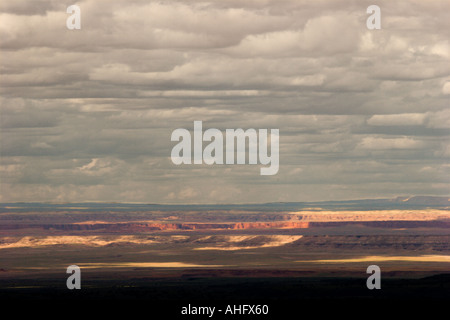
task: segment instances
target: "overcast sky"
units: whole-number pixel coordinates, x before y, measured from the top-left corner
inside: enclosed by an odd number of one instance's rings
[[[118,1],[88,0],[75,2],[55,0],[30,1],[4,0],[0,2],[1,131],[1,202],[30,201],[72,202],[99,201],[161,203],[234,203],[330,200],[393,197],[400,195],[450,195],[450,59],[450,1],[304,1],[286,0],[242,1]],[[277,175],[260,176],[261,165],[174,165],[169,157],[175,143],[170,141],[172,131],[178,128],[193,129],[193,120],[201,120],[205,128],[280,129],[280,167]],[[381,7],[381,30],[368,30],[366,7],[375,3]],[[81,7],[81,30],[68,30],[66,9],[72,3]]]

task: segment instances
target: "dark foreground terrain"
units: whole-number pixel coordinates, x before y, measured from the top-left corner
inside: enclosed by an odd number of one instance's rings
[[[111,280],[85,280],[81,290],[68,290],[65,286],[65,278],[32,280],[1,280],[0,299],[3,311],[12,310],[17,317],[42,314],[57,318],[61,315],[85,315],[102,317],[123,314],[151,319],[207,319],[209,315],[182,315],[183,307],[208,306],[216,308],[213,319],[230,319],[254,317],[265,319],[288,319],[309,317],[342,316],[365,318],[365,315],[390,315],[413,316],[418,312],[426,312],[436,316],[442,311],[446,311],[450,298],[450,273],[420,278],[382,278],[382,288],[378,290],[368,290],[365,283],[366,279],[361,277],[338,278],[290,277],[249,278],[245,277],[229,277],[223,278],[190,276],[178,278]],[[234,306],[245,305],[268,305],[268,315],[241,315]]]

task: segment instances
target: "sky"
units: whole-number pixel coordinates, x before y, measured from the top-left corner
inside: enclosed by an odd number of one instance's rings
[[[68,3],[58,0],[27,1],[3,0],[0,4],[0,134],[0,202],[73,202],[100,201],[189,204],[200,203],[252,203],[387,198],[403,195],[448,195],[450,183],[450,52],[450,1],[305,1],[301,0],[153,1],[86,0]],[[279,172],[274,175],[260,175],[261,165],[174,164],[171,160],[171,133],[178,128],[193,130],[194,121],[203,121],[203,129],[279,129]],[[375,3],[381,9],[381,29],[369,30],[365,22],[370,16],[365,9]],[[69,30],[65,21],[72,15],[65,10],[74,3],[81,9],[81,29]]]

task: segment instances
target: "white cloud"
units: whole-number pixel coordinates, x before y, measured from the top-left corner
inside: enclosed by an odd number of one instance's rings
[[[380,115],[374,115],[370,117],[367,121],[368,125],[379,126],[398,126],[419,125],[423,125],[428,114],[410,113],[412,114],[402,114]]]
[[[442,89],[442,93],[445,95],[450,95],[450,81],[446,81],[443,86]]]
[[[424,145],[422,142],[408,137],[394,138],[364,137],[357,147],[360,148],[370,150],[375,150],[396,149],[413,149],[420,148]]]

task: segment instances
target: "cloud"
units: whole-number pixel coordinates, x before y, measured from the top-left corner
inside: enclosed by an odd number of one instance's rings
[[[445,95],[449,95],[450,93],[450,81],[446,82],[445,82],[442,88],[442,93]]]
[[[446,110],[437,111],[439,112],[430,113],[427,125],[428,127],[435,128],[450,129],[450,109],[444,109]]]
[[[427,116],[426,114],[420,114],[414,113],[416,114],[405,114],[383,115],[374,115],[370,117],[367,121],[368,125],[381,126],[394,126],[417,125],[423,125]]]
[[[419,148],[423,145],[422,142],[407,137],[397,138],[385,138],[369,137],[365,137],[359,145],[360,148],[365,149],[373,150],[396,149],[414,149]]]
[[[184,203],[295,201],[388,196],[407,193],[442,194],[446,181],[443,167],[448,155],[449,118],[448,103],[450,69],[446,13],[439,1],[399,1],[382,3],[382,30],[367,30],[365,4],[345,1],[168,1],[162,2],[107,0],[80,0],[82,29],[70,31],[66,27],[66,5],[56,0],[29,1],[7,0],[0,3],[0,68],[1,140],[0,177],[2,181],[1,201],[128,201]],[[202,120],[206,128],[269,128],[280,129],[280,171],[273,177],[259,177],[259,166],[175,166],[170,162],[171,132],[178,128],[192,129],[194,120]],[[434,171],[421,168],[439,168]]]

